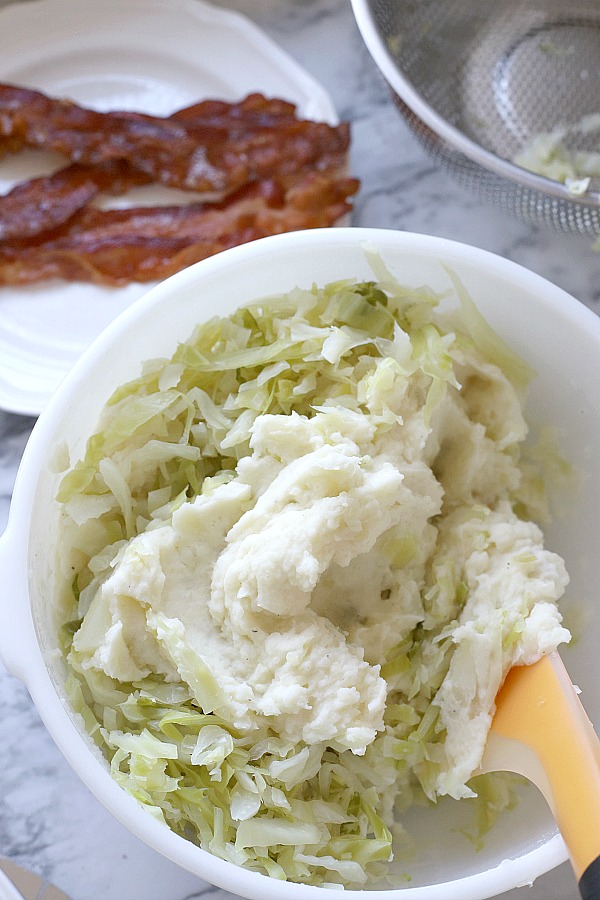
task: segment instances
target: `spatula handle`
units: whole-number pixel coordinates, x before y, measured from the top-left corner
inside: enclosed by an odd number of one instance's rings
[[[579,884],[579,890],[583,900],[600,900],[600,856],[598,856],[586,869],[580,879]]]

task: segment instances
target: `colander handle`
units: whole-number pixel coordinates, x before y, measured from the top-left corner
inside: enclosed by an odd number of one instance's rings
[[[22,566],[17,537],[9,521],[9,525],[0,539],[0,659],[9,673],[24,681],[25,669],[31,632],[31,621],[25,579],[21,581],[21,574],[27,570]]]

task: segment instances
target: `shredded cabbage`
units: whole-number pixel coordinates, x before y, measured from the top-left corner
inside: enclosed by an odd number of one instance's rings
[[[515,163],[523,168],[557,182],[565,184],[570,194],[576,197],[585,196],[590,189],[596,190],[600,176],[600,154],[597,149],[597,136],[600,129],[600,113],[592,113],[584,116],[576,122],[557,126],[552,131],[536,134],[531,140],[515,157]]]
[[[532,373],[492,332],[454,274],[449,276],[462,310],[462,330],[444,331],[436,310],[442,298],[426,286],[414,289],[397,284],[374,251],[369,251],[377,282],[343,281],[260,301],[198,327],[171,359],[148,362],[139,378],[119,388],[110,399],[85,454],[62,479],[58,496],[65,515],[65,540],[75,574],[65,598],[65,650],[69,666],[68,693],[89,734],[109,760],[112,775],[121,786],[174,831],[224,859],[277,878],[331,887],[360,886],[384,876],[393,854],[392,823],[396,814],[417,801],[435,801],[447,730],[435,698],[450,671],[456,646],[454,631],[470,597],[468,583],[449,552],[436,558],[423,593],[424,614],[407,624],[402,636],[379,662],[389,689],[384,728],[361,756],[320,743],[302,746],[283,739],[266,725],[244,733],[220,715],[220,677],[187,651],[178,621],[147,610],[146,623],[180,676],[152,674],[124,684],[87,665],[71,642],[100,585],[111,574],[131,536],[163,526],[184,503],[234,479],[237,462],[250,453],[250,431],[258,416],[296,413],[305,417],[336,406],[369,417],[382,434],[399,424],[398,395],[413,376],[423,385],[426,424],[430,423],[448,391],[460,392],[459,370],[466,352],[503,371],[519,395]],[[422,553],[420,535],[395,531],[386,536],[381,553],[399,571],[417,563]],[[514,465],[523,433],[487,423],[500,448],[498,459]],[[484,552],[491,528],[485,508],[475,505],[456,528],[474,529]],[[511,792],[482,788],[486,812],[478,814],[488,828],[490,813],[513,803]],[[529,610],[523,608],[516,617],[498,625],[507,647],[517,641]],[[524,515],[528,508],[527,483],[513,485],[503,499]],[[531,565],[525,552],[519,565]]]

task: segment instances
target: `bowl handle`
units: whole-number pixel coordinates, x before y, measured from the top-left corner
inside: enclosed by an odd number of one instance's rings
[[[20,556],[10,522],[0,540],[0,659],[9,673],[24,681],[24,673],[29,631],[29,606],[26,600],[26,588],[19,585],[19,564]]]

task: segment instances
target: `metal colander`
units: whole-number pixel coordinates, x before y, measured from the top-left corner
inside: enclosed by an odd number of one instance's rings
[[[367,46],[390,87],[397,106],[427,151],[459,180],[483,198],[530,222],[548,224],[563,230],[594,236],[600,235],[600,178],[592,177],[585,193],[577,197],[565,183],[530,172],[514,160],[540,136],[562,129],[560,146],[568,155],[597,153],[600,166],[600,0],[352,0],[355,18]]]

